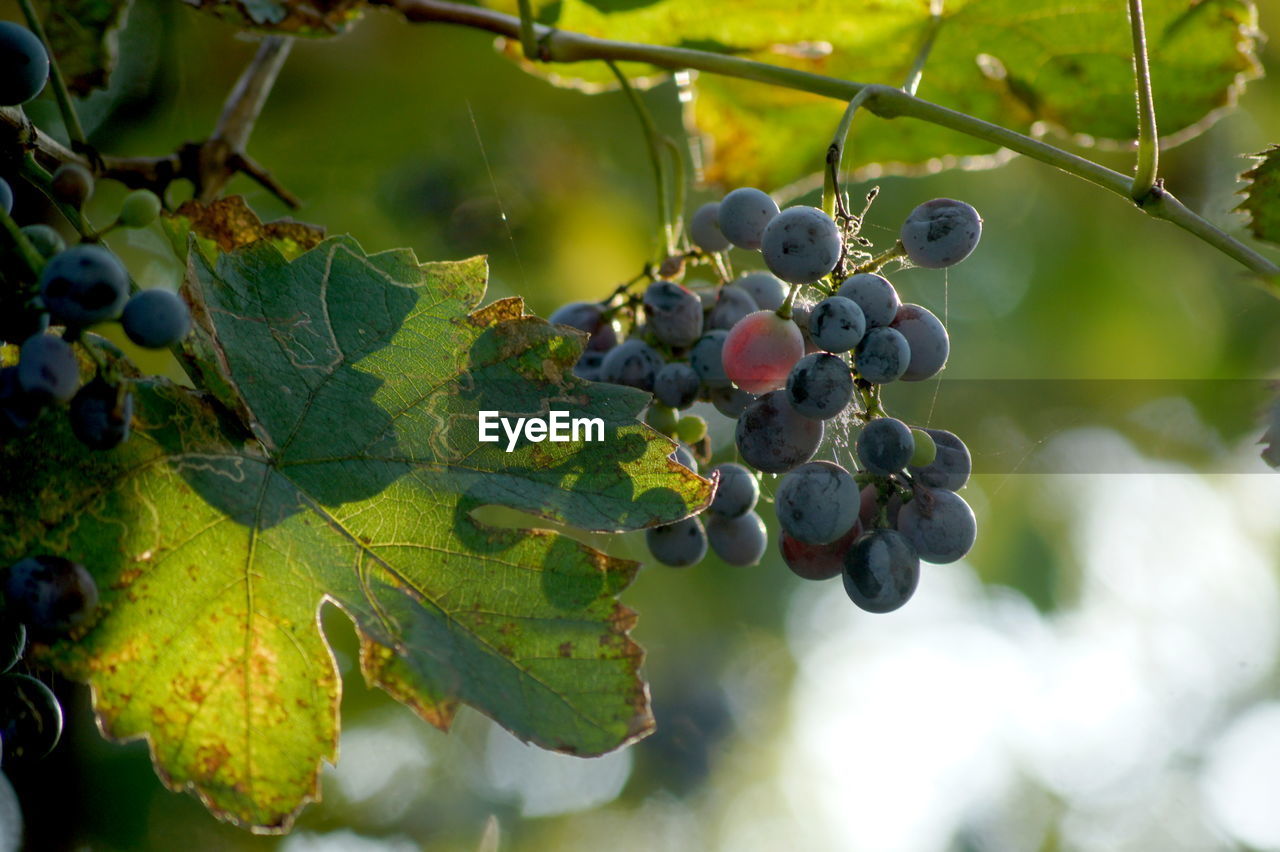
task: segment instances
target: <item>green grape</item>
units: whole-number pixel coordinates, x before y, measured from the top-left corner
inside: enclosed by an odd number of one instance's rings
[[[120,224],[129,228],[142,228],[151,224],[159,216],[161,209],[161,202],[155,193],[146,189],[140,189],[132,192],[124,198],[118,219]]]
[[[670,436],[675,435],[678,421],[678,417],[675,410],[667,406],[656,404],[652,404],[649,409],[646,419],[646,423],[663,434]]]
[[[678,420],[676,427],[676,436],[682,441],[688,444],[695,444],[702,440],[707,435],[707,422],[699,415],[685,415]]]
[[[909,464],[915,466],[923,467],[932,463],[937,455],[937,446],[933,438],[925,431],[914,427],[911,431],[914,442],[914,448]]]

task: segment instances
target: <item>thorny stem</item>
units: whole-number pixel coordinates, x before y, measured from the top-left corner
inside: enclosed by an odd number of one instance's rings
[[[63,76],[42,24],[32,5],[31,0],[18,0],[23,14],[31,31],[37,36],[46,48],[50,65],[50,81],[65,128],[74,148],[89,150],[87,138],[73,104]]]
[[[853,82],[723,54],[692,49],[606,40],[568,31],[534,27],[540,38],[540,57],[549,62],[573,62],[610,59],[645,63],[674,70],[691,69],[813,93],[847,102],[864,89],[869,91],[862,107],[882,118],[911,117],[993,143],[1066,172],[1130,200],[1132,178],[1042,141],[947,108],[889,86]],[[1259,274],[1271,277],[1280,276],[1280,266],[1191,211],[1166,190],[1153,188],[1141,210],[1187,231]],[[484,8],[439,0],[375,0],[392,7],[412,22],[453,24],[486,31],[509,38],[519,38],[519,19]],[[1280,285],[1273,285],[1273,292],[1280,293]]]
[[[1138,142],[1137,165],[1130,192],[1132,198],[1140,207],[1156,185],[1159,154],[1158,133],[1150,74],[1142,4],[1142,0],[1129,0],[1128,9],[1133,45],[1133,57],[1138,108]]]
[[[646,145],[654,173],[657,199],[659,225],[662,232],[662,249],[664,256],[672,254],[674,250],[676,237],[672,222],[665,172],[663,165],[663,150],[662,135],[658,130],[649,111],[624,74],[612,60],[605,60],[608,66],[618,80],[621,88],[641,122],[646,140]]]

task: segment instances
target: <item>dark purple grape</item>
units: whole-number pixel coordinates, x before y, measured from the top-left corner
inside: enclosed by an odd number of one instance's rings
[[[910,467],[909,471],[916,481],[931,488],[941,488],[957,492],[967,483],[972,467],[971,457],[968,449],[961,439],[950,431],[935,429],[923,430],[935,441],[936,453],[934,461],[924,467]]]
[[[689,364],[681,362],[672,362],[664,365],[657,373],[654,384],[654,393],[658,401],[671,408],[682,409],[689,407],[696,401],[700,387],[700,380],[698,374]]]
[[[781,528],[791,537],[808,544],[827,544],[837,540],[849,530],[858,520],[861,504],[859,487],[851,474],[841,466],[828,461],[815,461],[798,466],[784,476],[775,495],[775,510]]]
[[[763,233],[766,227],[779,213],[779,207],[770,196],[758,189],[743,186],[728,193],[720,202],[717,212],[717,220],[721,234],[736,246],[751,250],[760,249]]]
[[[28,29],[15,23],[5,21],[0,23],[0,106],[19,106],[35,98],[46,84],[50,68],[48,53],[40,39]]]
[[[808,325],[811,340],[817,345],[828,352],[841,353],[854,349],[862,339],[866,331],[866,322],[861,309],[856,302],[841,296],[832,296],[815,305],[809,314]]]
[[[783,473],[811,459],[822,441],[824,431],[822,422],[801,416],[788,404],[783,391],[774,391],[763,395],[746,407],[738,421],[736,431],[736,444],[743,459],[758,470],[771,473]]]
[[[793,368],[787,379],[786,390],[788,401],[797,412],[809,418],[825,420],[835,417],[845,410],[852,399],[854,384],[849,366],[841,357],[824,352],[817,352],[804,356]]]
[[[745,290],[733,285],[726,285],[720,289],[718,297],[707,318],[707,329],[730,329],[748,315],[760,309],[754,300]]]
[[[549,323],[569,326],[590,334],[587,346],[587,350],[606,351],[617,345],[617,333],[612,321],[606,314],[606,308],[598,303],[584,302],[573,302],[558,308],[548,319]]]
[[[25,432],[45,408],[47,400],[29,394],[22,388],[18,375],[18,366],[0,368],[0,439]]]
[[[755,508],[759,497],[759,484],[754,475],[745,467],[736,463],[729,462],[720,464],[713,468],[711,473],[719,473],[719,480],[715,496],[709,507],[709,512],[726,517],[737,517]]]
[[[867,471],[883,476],[887,476],[901,471],[909,461],[914,449],[914,441],[909,426],[894,418],[879,417],[866,424],[856,440],[856,451],[859,460]]]
[[[706,534],[698,517],[690,517],[670,525],[651,528],[646,531],[646,542],[651,553],[656,560],[671,567],[685,567],[698,563],[705,557],[708,546]]]
[[[712,404],[721,414],[731,419],[739,418],[748,405],[755,401],[759,397],[737,387],[727,386],[712,388],[709,395]]]
[[[124,268],[110,251],[98,245],[79,245],[57,255],[46,264],[40,279],[41,295],[54,323],[78,328],[118,317],[123,309],[128,298],[129,282]]]
[[[0,676],[0,742],[3,746],[3,758],[5,763],[39,759],[49,754],[57,744],[62,733],[63,721],[61,707],[52,691],[42,682],[26,674],[10,673]]]
[[[658,370],[663,366],[662,357],[650,346],[635,337],[624,342],[607,353],[601,366],[601,381],[635,387],[645,391],[652,391]]]
[[[89,622],[94,616],[98,601],[98,590],[92,577],[82,565],[58,556],[42,555],[22,559],[8,567],[3,574],[3,590],[9,613],[25,624],[32,633],[41,636],[64,634]]]
[[[70,425],[77,439],[90,448],[97,450],[110,450],[128,439],[133,410],[133,394],[127,391],[121,391],[101,378],[97,377],[77,391],[71,402],[69,412]]]
[[[643,302],[647,317],[649,330],[660,341],[670,346],[684,347],[692,345],[702,335],[703,317],[700,299],[691,291],[675,283],[667,281],[655,281],[645,291]]]
[[[729,248],[730,243],[720,230],[718,219],[719,202],[710,202],[701,206],[692,216],[688,227],[689,235],[694,244],[708,252],[718,252]]]
[[[909,346],[910,356],[907,366],[900,378],[904,381],[922,381],[933,377],[945,366],[949,353],[949,339],[946,329],[934,314],[921,306],[913,304],[905,304],[900,307],[891,327],[903,335]]]
[[[764,522],[755,511],[749,511],[741,515],[730,518],[715,514],[709,515],[706,526],[707,536],[711,549],[723,561],[731,565],[744,567],[757,564],[763,556],[767,548],[767,534]]]
[[[178,294],[170,290],[156,288],[140,292],[129,299],[124,308],[121,319],[123,329],[132,342],[144,348],[157,349],[166,348],[182,340],[191,329],[191,316],[189,308]]]
[[[909,542],[898,532],[886,529],[878,529],[860,537],[845,556],[844,585],[849,598],[860,608],[871,613],[886,613],[901,607],[914,593],[919,581],[919,559]]]
[[[31,397],[48,402],[65,402],[71,399],[79,384],[79,365],[72,347],[61,338],[50,334],[38,334],[27,339],[20,348],[17,377],[22,390]]]
[[[899,296],[891,283],[883,276],[873,273],[858,273],[845,280],[837,292],[839,296],[849,299],[857,304],[863,313],[867,329],[891,325],[901,304]]]
[[[911,262],[917,266],[929,268],[945,268],[964,260],[976,247],[981,237],[982,221],[976,210],[965,202],[940,197],[921,204],[910,213],[901,228],[900,239]]]
[[[909,346],[902,334],[893,328],[883,327],[876,327],[867,332],[855,353],[855,366],[860,376],[870,382],[880,384],[891,382],[903,375],[910,362],[911,355]]]
[[[733,282],[734,286],[741,288],[749,294],[761,310],[776,310],[781,307],[785,300],[789,289],[782,281],[770,273],[761,271],[747,274]]]
[[[779,549],[784,561],[793,573],[805,580],[823,580],[833,578],[843,572],[845,556],[862,533],[864,527],[856,520],[852,527],[842,536],[834,542],[826,544],[809,544],[793,538],[784,531],[779,534]]]
[[[957,561],[969,552],[976,540],[976,520],[971,508],[957,493],[943,489],[918,489],[913,499],[905,503],[898,517],[897,528],[913,546],[921,559],[936,564],[945,564]]]
[[[690,349],[690,364],[697,373],[703,385],[711,389],[730,386],[730,381],[724,369],[722,357],[723,347],[729,332],[717,329],[706,332]]]

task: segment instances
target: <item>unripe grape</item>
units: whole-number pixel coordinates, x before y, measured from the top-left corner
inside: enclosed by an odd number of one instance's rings
[[[657,431],[669,436],[674,434],[677,422],[677,416],[674,410],[668,406],[655,403],[649,407],[645,422]]]
[[[763,234],[762,251],[765,262],[772,273],[784,281],[792,283],[814,283],[831,272],[840,258],[842,247],[841,235],[834,221],[823,211],[813,207],[795,206],[781,212],[770,223]]]
[[[54,172],[51,182],[51,191],[55,198],[62,202],[78,209],[82,207],[92,195],[94,188],[94,180],[92,174],[84,167],[76,163],[65,163]]]
[[[910,260],[914,265],[929,268],[946,268],[963,260],[977,247],[982,231],[982,219],[972,205],[952,199],[938,198],[921,204],[910,213],[902,226],[900,238]]]
[[[936,457],[929,463],[922,466],[912,465],[909,471],[916,481],[931,488],[941,488],[957,492],[966,484],[972,469],[971,455],[967,447],[959,437],[947,430],[927,429],[927,434],[934,440],[936,447]]]
[[[676,428],[676,436],[682,441],[691,445],[701,441],[707,436],[707,424],[705,419],[697,415],[685,415],[678,420]]]
[[[914,446],[912,454],[908,464],[912,466],[925,466],[931,463],[936,457],[937,447],[932,437],[925,430],[914,428],[911,431]]]
[[[804,339],[798,327],[788,319],[784,319],[770,311],[759,311],[747,316],[731,329],[724,343],[722,358],[726,374],[738,387],[750,393],[760,394],[783,386],[791,370],[804,354]]]
[[[730,243],[720,230],[718,219],[719,202],[710,202],[703,205],[693,214],[688,227],[690,237],[694,244],[708,252],[718,252],[729,248]]]
[[[49,76],[50,64],[48,54],[41,40],[28,29],[12,22],[0,22],[0,106],[19,106],[33,99],[42,91]]]
[[[721,200],[717,213],[717,219],[721,234],[736,246],[751,250],[760,249],[764,229],[779,213],[779,208],[769,195],[756,188],[744,187],[731,191]]]
[[[138,189],[128,194],[123,201],[120,213],[118,218],[121,225],[131,228],[141,228],[150,225],[159,216],[161,209],[161,201],[155,193],[146,189]]]
[[[50,226],[42,224],[31,224],[20,229],[39,254],[47,260],[66,249],[66,244],[60,234]]]

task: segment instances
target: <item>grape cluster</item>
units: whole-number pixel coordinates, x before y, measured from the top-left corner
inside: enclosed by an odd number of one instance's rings
[[[0,572],[0,753],[4,762],[38,758],[47,755],[59,741],[62,728],[62,712],[56,697],[44,683],[28,675],[11,672],[23,656],[29,636],[37,641],[51,641],[89,623],[97,610],[98,592],[93,579],[82,565],[58,556],[39,555],[22,559]]]
[[[908,215],[894,249],[876,256],[860,233],[861,217],[799,205],[780,210],[769,194],[743,187],[697,209],[689,221],[690,248],[632,283],[648,283],[641,295],[624,285],[602,303],[577,302],[563,306],[549,319],[591,335],[574,372],[581,378],[635,387],[654,394],[645,421],[679,443],[672,457],[695,472],[711,460],[706,421],[686,409],[703,401],[734,421],[737,460],[716,465],[707,472],[719,485],[706,513],[647,531],[647,544],[655,560],[674,567],[696,564],[711,550],[729,565],[755,565],[767,550],[765,526],[757,511],[764,473],[780,475],[772,496],[783,560],[799,577],[816,580],[842,576],[852,602],[870,612],[889,612],[908,601],[920,580],[920,562],[951,563],[968,553],[976,538],[975,516],[958,492],[968,480],[971,464],[967,447],[950,431],[912,428],[884,411],[880,390],[888,383],[925,381],[937,375],[948,361],[950,341],[943,323],[923,306],[904,302],[883,271],[889,262],[936,269],[951,266],[971,254],[981,236],[981,219],[970,205],[947,198],[925,202]],[[728,265],[730,247],[758,252],[768,271],[733,277]],[[858,427],[849,467],[816,457],[825,440],[839,451],[849,426]],[[719,283],[682,282],[687,267],[702,263],[716,272]]]

